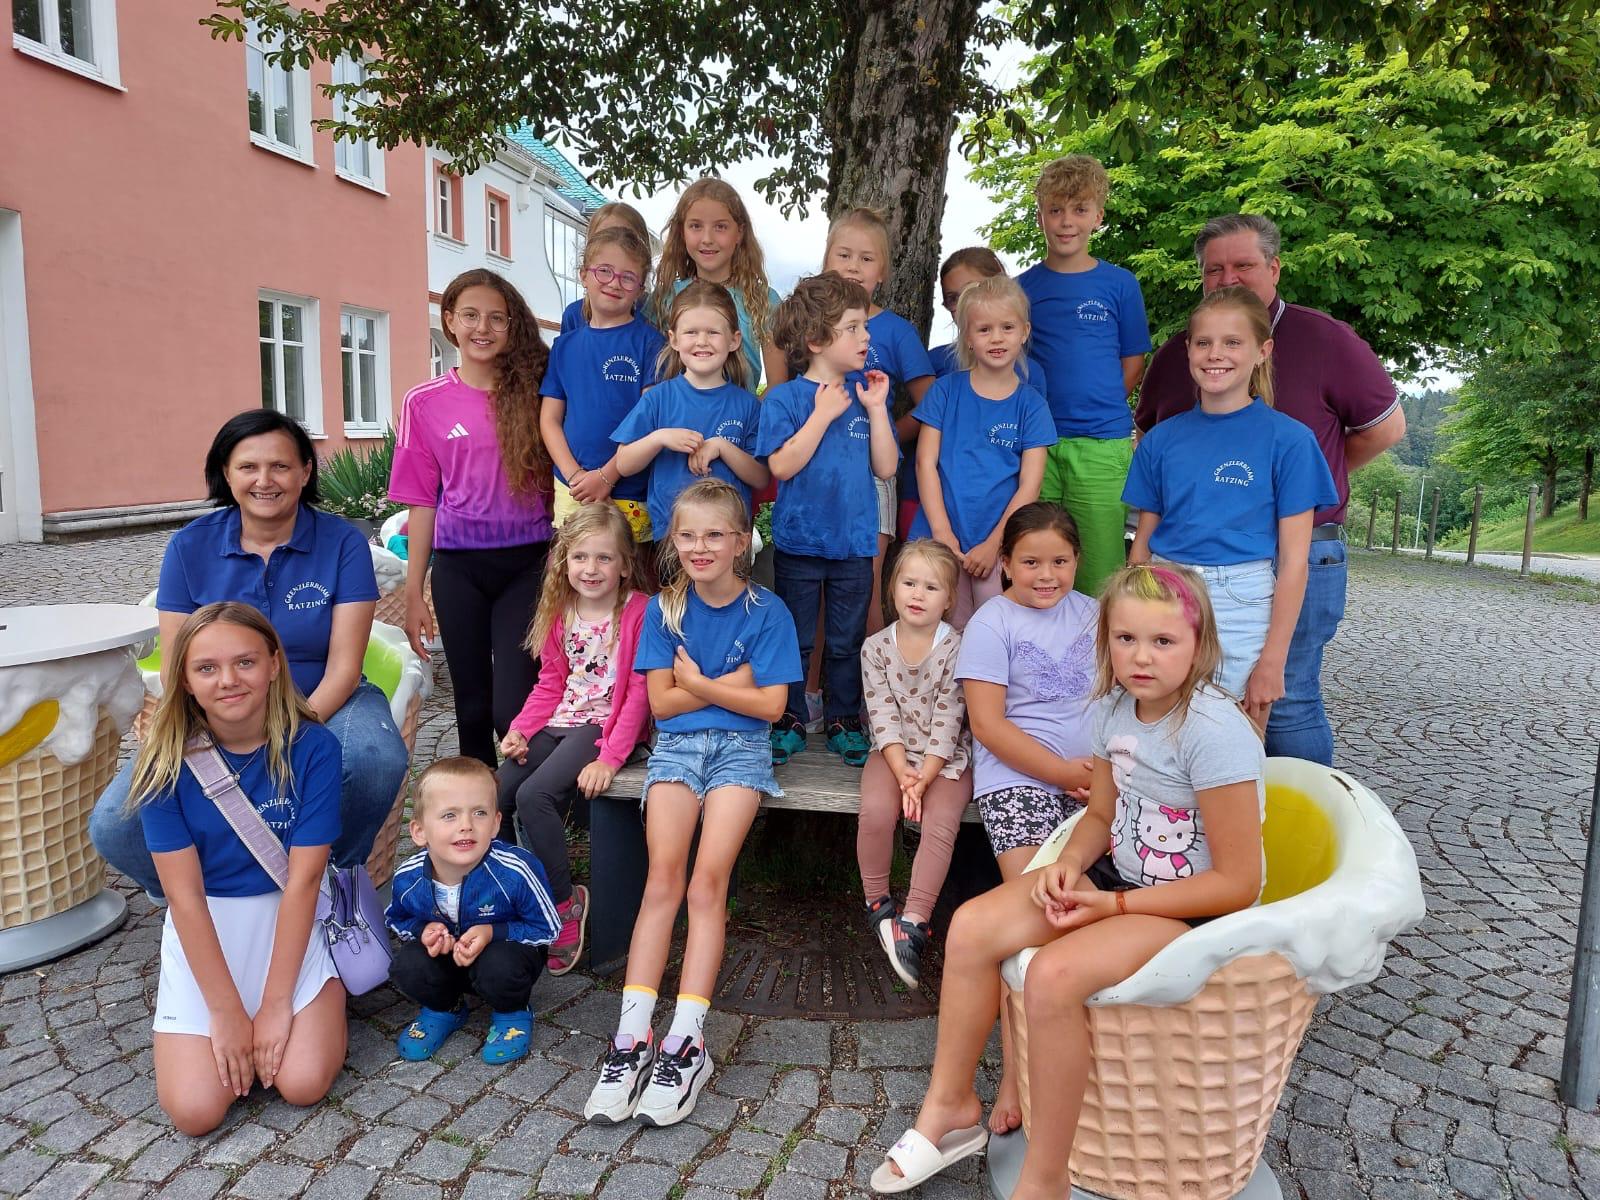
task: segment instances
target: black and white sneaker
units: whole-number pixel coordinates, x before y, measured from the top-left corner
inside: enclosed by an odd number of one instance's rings
[[[653,1038],[623,1046],[613,1039],[602,1065],[601,1076],[584,1107],[585,1120],[614,1124],[624,1121],[633,1115],[650,1075],[650,1069],[655,1059],[655,1046]]]
[[[685,1038],[678,1039],[668,1038],[663,1044],[649,1082],[633,1114],[645,1125],[668,1126],[681,1121],[692,1112],[698,1095],[711,1076],[713,1067],[711,1056],[703,1044],[697,1045]]]
[[[915,988],[920,984],[921,959],[929,940],[930,931],[928,924],[916,924],[900,916],[879,922],[875,929],[894,972],[908,987]]]

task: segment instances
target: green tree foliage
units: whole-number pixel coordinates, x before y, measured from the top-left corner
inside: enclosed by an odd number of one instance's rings
[[[205,21],[215,37],[238,40],[253,19],[286,57],[302,63],[352,54],[377,57],[362,97],[347,89],[353,122],[335,128],[392,146],[403,140],[430,141],[470,166],[492,155],[496,131],[523,121],[573,147],[601,183],[650,189],[759,154],[776,163],[758,189],[788,207],[800,207],[826,185],[828,211],[866,202],[889,207],[897,270],[889,291],[899,308],[926,323],[949,143],[958,113],[980,114],[969,141],[979,151],[1030,136],[1030,119],[1071,127],[1102,117],[1119,145],[1196,111],[1230,124],[1265,106],[1294,78],[1292,61],[1277,48],[1314,43],[1384,53],[1399,45],[1434,51],[1515,95],[1552,97],[1551,104],[1578,115],[1597,111],[1597,0],[1532,0],[1512,11],[1467,0],[1301,0],[1262,7],[1203,0],[1147,14],[1139,0],[1019,0],[996,13],[976,0],[849,0],[841,4],[777,0],[333,0],[297,8],[282,0],[220,0]],[[1043,52],[1017,93],[1000,93],[985,83],[985,54],[1011,37]],[[878,158],[897,163],[895,172],[876,168]]]
[[[1533,364],[1498,356],[1484,358],[1463,383],[1441,434],[1447,444],[1443,457],[1483,483],[1497,485],[1496,492],[1522,489],[1537,481],[1544,487],[1544,516],[1552,515],[1564,481],[1575,495],[1587,450],[1591,456],[1600,436],[1600,343],[1591,338],[1570,351]]]
[[[1402,394],[1401,401],[1406,417],[1406,434],[1391,451],[1398,460],[1410,466],[1429,468],[1435,461],[1439,428],[1446,416],[1447,409],[1455,401],[1455,392],[1430,389],[1419,394]]]
[[[1600,149],[1588,124],[1560,118],[1554,101],[1528,102],[1498,96],[1487,81],[1430,53],[1415,63],[1403,52],[1369,66],[1358,53],[1282,49],[1286,86],[1238,124],[1195,108],[1166,121],[1143,118],[1150,146],[1133,157],[1119,152],[1120,126],[1111,115],[1031,149],[1013,150],[976,171],[1006,207],[992,228],[995,244],[1028,258],[1042,251],[1030,190],[1042,162],[1063,152],[1091,153],[1108,162],[1113,183],[1108,227],[1096,237],[1096,252],[1139,275],[1154,328],[1168,333],[1181,326],[1199,291],[1191,240],[1207,218],[1240,210],[1270,215],[1284,231],[1282,293],[1349,321],[1385,359],[1404,367],[1467,356],[1490,344],[1521,358],[1545,355],[1585,334],[1595,318],[1592,283],[1600,264]],[[1166,51],[1159,51],[1133,69],[1136,75],[1160,70]]]

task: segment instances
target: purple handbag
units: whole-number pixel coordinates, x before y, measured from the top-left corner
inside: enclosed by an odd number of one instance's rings
[[[362,995],[389,980],[392,954],[384,921],[384,910],[365,866],[342,868],[329,866],[322,881],[314,921],[326,938],[335,967],[348,993]],[[206,733],[189,740],[184,759],[205,793],[267,874],[282,890],[288,884],[288,853],[242,790],[240,782]]]

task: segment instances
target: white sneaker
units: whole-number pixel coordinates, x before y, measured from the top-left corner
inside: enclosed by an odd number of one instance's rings
[[[613,1040],[601,1068],[601,1075],[584,1108],[585,1120],[614,1124],[624,1121],[633,1115],[650,1075],[650,1069],[655,1058],[655,1044],[652,1039],[623,1047]]]
[[[669,1052],[665,1041],[649,1082],[633,1113],[642,1123],[657,1126],[668,1126],[681,1121],[692,1112],[698,1095],[711,1076],[713,1067],[711,1056],[703,1044],[697,1045],[684,1039],[674,1052]]]

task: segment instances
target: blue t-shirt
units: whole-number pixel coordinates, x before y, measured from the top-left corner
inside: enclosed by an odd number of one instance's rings
[[[970,371],[938,378],[914,413],[919,422],[941,431],[938,469],[946,513],[964,552],[989,538],[1015,493],[1023,451],[1056,444],[1055,428],[1045,399],[1032,387],[1019,383],[1009,397],[998,401],[984,398],[972,389]],[[910,531],[912,538],[933,536],[924,510],[918,512]]]
[[[747,365],[746,385],[753,393],[759,386],[763,376],[762,345],[753,334],[751,320],[741,289],[730,284],[723,283],[735,303],[741,337],[741,349]],[[769,287],[766,322],[767,337],[770,341],[772,320],[780,301],[778,293]],[[673,293],[674,297],[686,287],[692,280],[680,279],[674,285]],[[658,320],[665,324],[667,313],[661,313]]]
[[[866,325],[870,338],[864,370],[882,370],[895,385],[904,385],[916,379],[934,375],[935,371],[925,347],[915,328],[900,315],[886,309],[867,319]]]
[[[565,334],[585,324],[583,316],[583,298],[570,302],[563,311],[557,336]],[[645,317],[645,308],[644,293],[641,292],[640,298],[635,301],[633,310],[636,316]]]
[[[355,527],[338,517],[301,505],[290,541],[274,549],[267,561],[242,549],[240,511],[233,505],[199,517],[172,535],[163,557],[155,603],[159,611],[188,614],[209,603],[235,601],[249,604],[269,619],[281,639],[296,687],[307,696],[320,684],[326,668],[335,605],[378,600],[379,595],[368,544]]]
[[[330,846],[341,833],[342,754],[337,738],[320,724],[302,722],[289,752],[289,779],[281,790],[271,779],[266,746],[246,755],[220,751],[240,781],[241,789],[288,851],[296,846]],[[184,763],[172,789],[140,805],[140,813],[146,844],[153,854],[195,847],[199,857],[207,896],[244,897],[276,892],[278,887],[235,833],[214,802],[206,797],[198,780]]]
[[[1121,499],[1138,508],[1162,517],[1150,540],[1152,552],[1188,565],[1216,566],[1273,558],[1278,554],[1278,519],[1337,503],[1337,493],[1326,462],[1309,427],[1271,408],[1258,398],[1245,408],[1220,415],[1206,413],[1198,406],[1159,424],[1139,441]]]
[[[749,662],[757,686],[786,685],[802,680],[797,634],[788,609],[771,591],[753,584],[725,606],[715,608],[702,600],[692,584],[687,591],[682,636],[675,635],[665,627],[659,594],[649,600],[634,665],[639,672],[672,667],[677,647],[683,644],[703,673],[715,679]],[[710,730],[767,731],[768,722],[716,706],[711,706],[655,721],[660,730],[676,733]]]
[[[634,442],[662,428],[692,428],[707,438],[721,437],[749,453],[754,453],[761,408],[755,395],[730,383],[706,391],[698,390],[681,374],[647,391],[611,435],[616,444]],[[688,469],[689,455],[669,449],[659,451],[646,471],[639,474],[648,476],[648,510],[657,538],[664,538],[670,526],[672,506],[680,493],[699,478]],[[732,484],[749,507],[751,498],[750,489],[720,457],[711,464],[711,475]]]
[[[809,462],[793,477],[779,482],[772,524],[774,544],[785,553],[826,559],[871,558],[877,553],[878,523],[876,490],[870,455],[870,418],[857,393],[866,384],[860,375],[852,373],[844,383],[852,398],[850,407],[829,424]],[[818,383],[803,376],[770,389],[763,397],[756,453],[767,458],[793,436],[812,415]]]
[[[1140,286],[1131,271],[1099,260],[1088,272],[1059,273],[1039,262],[1016,279],[1030,300],[1032,328],[1030,354],[1043,364],[1047,377],[1049,401],[1059,437],[1124,438],[1131,436],[1132,420],[1122,373],[1122,358],[1147,353],[1152,347]]]
[[[665,341],[649,323],[637,317],[624,325],[600,330],[584,324],[555,340],[540,393],[566,402],[562,428],[572,454],[582,468],[590,471],[604,466],[615,452],[610,433],[637,403],[644,388],[654,381],[656,359]],[[620,479],[610,492],[614,499],[643,500],[647,482],[642,474]],[[555,476],[563,483],[569,482],[558,469]]]

